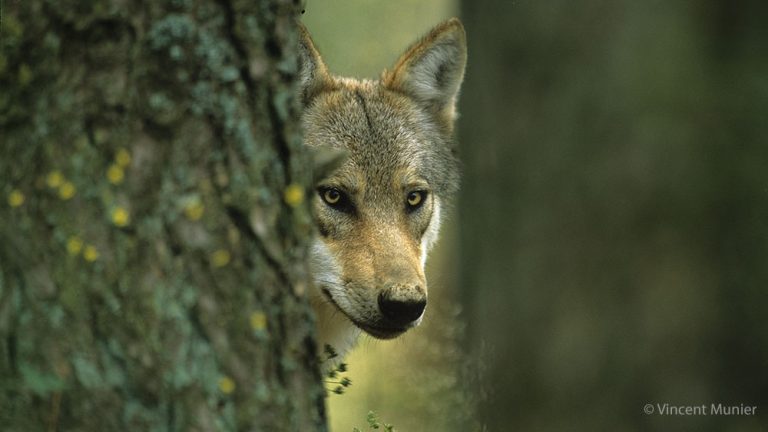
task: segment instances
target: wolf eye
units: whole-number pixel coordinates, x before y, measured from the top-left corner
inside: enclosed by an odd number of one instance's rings
[[[324,201],[328,204],[332,205],[336,204],[340,201],[341,197],[341,193],[336,189],[328,189],[323,192],[322,196]]]
[[[415,191],[408,193],[406,198],[407,208],[409,211],[413,211],[417,209],[422,206],[425,200],[427,195],[427,191]]]
[[[336,210],[347,213],[354,213],[354,208],[348,196],[339,189],[330,187],[318,188],[318,193],[325,204]]]

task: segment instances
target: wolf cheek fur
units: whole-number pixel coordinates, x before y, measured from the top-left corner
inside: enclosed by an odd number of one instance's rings
[[[454,18],[439,25],[405,51],[391,70],[384,71],[379,80],[360,80],[330,75],[306,28],[300,27],[300,91],[304,108],[302,120],[306,145],[344,150],[348,157],[336,170],[318,182],[313,204],[318,232],[311,249],[311,264],[316,288],[311,300],[318,319],[319,343],[331,345],[342,354],[352,347],[361,331],[382,339],[394,338],[421,322],[427,299],[427,286],[424,269],[427,254],[438,237],[442,209],[456,192],[459,181],[458,163],[454,155],[453,127],[456,114],[455,106],[466,63],[465,33],[460,21]]]

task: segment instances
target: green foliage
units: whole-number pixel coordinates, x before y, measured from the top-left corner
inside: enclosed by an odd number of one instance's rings
[[[370,430],[377,430],[381,429],[386,432],[395,432],[394,426],[386,423],[382,424],[379,420],[377,415],[373,411],[369,411],[366,417],[367,424]],[[355,427],[352,432],[361,432],[361,430]]]
[[[326,368],[330,365],[330,369],[325,372],[326,376],[325,385],[326,383],[326,391],[329,391],[334,394],[340,395],[344,393],[346,389],[352,385],[351,379],[342,375],[348,371],[347,363],[335,361],[339,356],[335,349],[327,343],[324,347],[324,356],[319,361],[321,369]]]
[[[28,388],[33,392],[39,395],[47,395],[53,392],[62,390],[66,383],[57,375],[36,370],[33,366],[26,364],[22,364],[19,368],[23,382],[23,385]]]

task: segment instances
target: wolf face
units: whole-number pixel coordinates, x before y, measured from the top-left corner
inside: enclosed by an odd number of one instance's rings
[[[378,81],[343,78],[330,75],[306,30],[301,28],[300,61],[300,89],[304,105],[303,124],[306,145],[344,150],[348,156],[341,166],[317,184],[313,205],[318,233],[312,244],[311,264],[317,290],[312,301],[318,318],[320,344],[328,343],[343,352],[354,343],[360,329],[374,337],[384,339],[394,338],[420,323],[427,303],[427,284],[424,267],[428,252],[438,237],[442,209],[458,188],[458,164],[453,154],[452,134],[456,99],[463,76],[466,59],[464,28],[456,18],[435,27],[425,38],[408,48],[390,71],[385,71]]]

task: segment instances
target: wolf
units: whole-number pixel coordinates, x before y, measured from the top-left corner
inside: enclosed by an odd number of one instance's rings
[[[406,49],[391,69],[384,71],[378,80],[348,78],[331,75],[306,28],[300,25],[299,61],[299,90],[303,108],[302,123],[305,145],[313,148],[344,152],[346,157],[337,169],[317,182],[312,204],[317,230],[311,246],[310,264],[315,286],[310,300],[317,316],[319,346],[331,345],[342,356],[354,346],[362,331],[377,339],[392,339],[420,324],[427,304],[427,284],[424,268],[428,253],[437,240],[444,211],[459,187],[459,168],[453,135],[457,98],[463,78],[467,57],[465,32],[460,20],[453,18],[438,25],[425,36]]]

